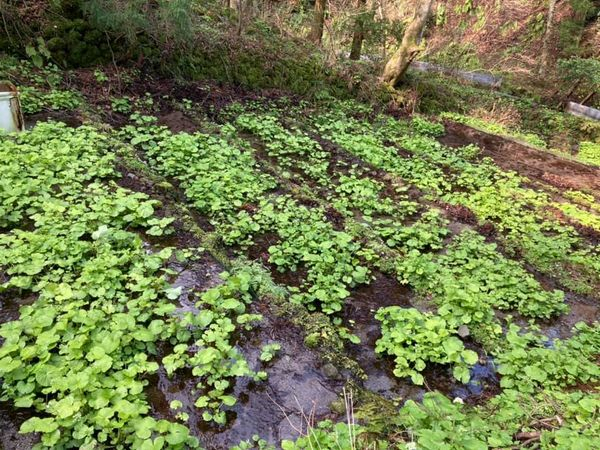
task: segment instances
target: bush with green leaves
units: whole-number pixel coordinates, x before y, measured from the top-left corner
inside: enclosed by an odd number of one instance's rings
[[[577,83],[583,85],[590,92],[597,91],[600,87],[600,59],[596,58],[590,58],[572,57],[568,59],[562,59],[558,61],[558,66],[561,77],[565,83],[568,83],[568,88]]]
[[[476,352],[465,349],[463,343],[458,336],[455,329],[442,318],[430,313],[423,313],[413,308],[404,309],[396,306],[379,309],[375,316],[382,324],[382,337],[377,341],[375,351],[393,356],[395,363],[394,374],[399,377],[411,377],[413,383],[420,385],[424,384],[424,378],[421,373],[429,363],[447,364],[452,365],[454,377],[464,383],[468,382],[470,378],[470,367],[478,361],[478,356]]]

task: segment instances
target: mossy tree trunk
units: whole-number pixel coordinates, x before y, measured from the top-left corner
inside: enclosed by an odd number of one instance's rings
[[[315,0],[314,14],[310,38],[314,43],[319,44],[321,43],[324,27],[325,14],[326,6],[326,0]]]
[[[364,9],[366,5],[366,0],[358,0],[359,11],[355,21],[354,28],[353,36],[350,54],[349,58],[352,60],[359,60],[361,55],[362,47],[363,42],[365,37],[365,13]]]
[[[546,69],[548,64],[549,54],[549,44],[552,33],[554,18],[555,8],[558,0],[550,0],[549,6],[546,26],[545,33],[543,38],[541,56],[540,61],[540,65],[538,70],[538,74],[542,75]]]
[[[421,52],[422,47],[419,43],[419,39],[424,28],[431,14],[433,4],[435,0],[420,0],[417,6],[414,18],[407,28],[404,34],[401,45],[398,49],[392,56],[386,65],[382,77],[383,81],[393,87],[396,87],[412,61]]]

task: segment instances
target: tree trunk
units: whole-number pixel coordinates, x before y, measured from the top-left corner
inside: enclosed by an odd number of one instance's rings
[[[310,39],[315,43],[320,45],[322,37],[323,33],[326,4],[326,0],[315,0],[314,15],[311,32],[310,35]]]
[[[435,0],[420,0],[413,20],[407,28],[404,34],[401,45],[397,51],[392,56],[386,65],[383,73],[382,80],[391,86],[396,87],[412,61],[422,51],[422,47],[418,41],[425,26],[431,14],[432,6]]]
[[[244,20],[245,9],[244,7],[243,0],[237,0],[237,12],[238,16],[237,29],[237,35],[240,36],[242,35]]]
[[[539,69],[538,74],[541,76],[546,69],[548,64],[549,52],[549,43],[552,32],[554,15],[557,0],[550,0],[547,19],[545,33],[543,38]]]
[[[349,58],[352,60],[359,60],[361,55],[362,45],[363,41],[365,37],[365,13],[364,9],[366,5],[366,0],[358,0],[359,8],[358,14],[356,18],[354,26],[354,30],[350,54]]]

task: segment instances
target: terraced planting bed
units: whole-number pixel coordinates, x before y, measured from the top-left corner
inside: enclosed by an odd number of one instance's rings
[[[421,117],[398,120],[352,102],[333,101],[319,106],[277,97],[225,103],[213,101],[209,90],[193,86],[131,98],[108,109],[86,90],[88,125],[74,127],[44,119],[22,134],[0,136],[0,157],[3,162],[0,194],[0,356],[2,448],[273,448],[449,448],[597,448],[600,432],[598,303],[600,299],[599,204],[600,170],[573,173],[571,161],[552,165],[551,177],[534,175],[531,160],[497,153],[500,142],[447,132],[444,124]]]

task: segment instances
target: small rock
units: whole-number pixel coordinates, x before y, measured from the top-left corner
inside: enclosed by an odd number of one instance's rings
[[[322,371],[325,376],[332,379],[338,379],[340,376],[339,372],[336,367],[332,364],[331,363],[327,363],[322,367]]]
[[[344,414],[346,411],[346,407],[345,402],[341,399],[337,399],[331,403],[330,406],[331,411],[338,414]]]
[[[377,393],[382,394],[386,394],[391,393],[394,387],[394,381],[384,374],[380,375],[374,374],[368,377],[364,384],[365,388]]]
[[[470,331],[467,325],[461,325],[458,330],[458,335],[463,338],[467,337],[470,335]]]

